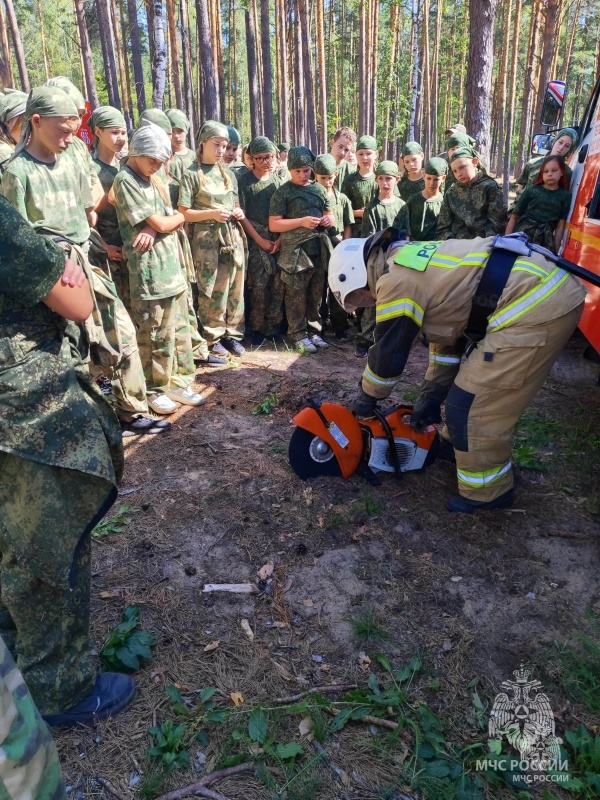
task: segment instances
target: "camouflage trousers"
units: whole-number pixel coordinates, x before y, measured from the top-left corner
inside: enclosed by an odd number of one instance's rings
[[[111,276],[117,290],[118,295],[131,317],[132,315],[131,296],[129,282],[129,273],[127,261],[114,261],[110,261]]]
[[[0,452],[2,479],[0,486],[0,635],[13,655],[42,715],[54,714],[72,707],[92,690],[96,676],[89,639],[90,573],[91,530],[115,500],[117,490],[108,481],[76,470],[52,466]]]
[[[147,394],[162,394],[167,387],[186,388],[193,382],[195,374],[187,306],[187,296],[185,291],[178,295],[162,299],[142,300],[132,298],[133,314],[138,327],[137,336],[140,357],[144,370]]]
[[[283,303],[286,286],[281,279],[281,273],[278,269],[274,258],[265,253],[266,258],[272,261],[273,270],[271,274],[266,270],[263,257],[257,250],[257,246],[252,242],[249,249],[248,266],[248,278],[250,286],[250,304],[249,323],[252,331],[268,335],[279,334],[283,316]]]
[[[49,731],[36,708],[22,676],[4,642],[0,638],[0,748],[4,756],[0,766],[0,796],[5,800],[21,800],[26,797],[32,800],[65,800],[66,796],[56,747]]]
[[[195,310],[194,291],[195,284],[188,283],[188,287],[186,294],[185,311],[182,304],[182,313],[180,317],[180,323],[184,328],[186,325],[189,330],[192,346],[193,358],[205,361],[209,354],[207,342],[200,333],[197,315]]]
[[[366,307],[361,310],[362,312],[360,316],[360,333],[356,340],[361,342],[370,347],[374,342],[374,333],[376,325],[376,311],[375,307]]]
[[[295,343],[310,335],[319,334],[322,330],[322,323],[320,310],[326,278],[326,270],[321,267],[317,267],[292,274],[284,272],[280,273],[282,280],[285,285],[285,293],[284,297],[285,311],[288,323],[288,335]]]

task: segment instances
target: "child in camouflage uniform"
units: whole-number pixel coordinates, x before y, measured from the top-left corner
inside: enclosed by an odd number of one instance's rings
[[[281,245],[278,262],[282,270],[281,278],[286,285],[285,296],[285,309],[289,327],[287,332],[300,352],[313,353],[328,346],[321,336],[322,324],[320,310],[326,281],[328,260],[332,249],[331,241],[325,230],[334,224],[331,201],[323,187],[311,181],[314,156],[306,147],[296,147],[289,150],[288,167],[292,178],[275,191],[271,200],[269,214],[269,227],[272,232],[281,234]]]
[[[566,165],[562,156],[549,155],[544,160],[539,171],[539,175],[535,185],[525,188],[517,199],[506,229],[507,234],[517,230],[527,233],[531,241],[557,253],[560,245],[571,203],[572,196],[567,187]]]
[[[443,199],[442,191],[448,170],[448,162],[441,158],[433,157],[427,163],[424,170],[424,179],[425,187],[421,192],[411,195],[406,203],[409,217],[409,227],[410,239],[418,241],[431,241],[435,238],[438,219]]]
[[[241,344],[244,334],[245,237],[239,223],[245,215],[238,202],[237,179],[222,161],[230,136],[226,125],[210,120],[204,122],[198,134],[197,162],[185,172],[182,178],[179,199],[179,209],[187,223],[193,224],[192,251],[198,286],[198,316],[207,342],[216,356],[242,356],[246,350]]]
[[[376,194],[377,188],[375,181],[375,165],[377,158],[377,143],[374,137],[365,135],[359,138],[356,148],[356,154],[358,169],[346,176],[341,187],[343,193],[349,198],[354,212],[355,222],[352,227],[352,237],[360,237],[363,215],[366,207]]]
[[[557,133],[554,139],[551,151],[548,155],[557,155],[566,160],[577,146],[578,142],[578,133],[572,128],[564,128]],[[537,156],[526,163],[521,174],[517,180],[517,197],[526,187],[533,186],[537,183],[541,167],[544,162],[544,156]],[[572,175],[572,169],[565,163],[566,190],[569,188]]]
[[[472,147],[463,147],[454,151],[450,163],[457,182],[445,192],[437,224],[436,238],[441,240],[454,239],[467,239],[492,236],[505,231],[507,211],[501,188],[480,166],[478,154]]]
[[[245,214],[241,224],[248,238],[248,277],[250,300],[249,324],[253,333],[252,344],[257,347],[265,341],[282,342],[280,330],[282,324],[284,288],[276,257],[280,247],[279,237],[269,231],[269,210],[271,198],[283,181],[274,171],[277,163],[277,147],[267,137],[259,136],[250,141],[247,151],[254,167],[240,175],[238,183],[239,203]]]
[[[334,157],[337,167],[337,172],[335,180],[335,188],[340,190],[347,175],[355,171],[356,167],[346,160],[346,156],[353,146],[357,138],[356,133],[349,127],[345,126],[338,129],[330,142],[330,155]]]
[[[192,149],[188,148],[186,140],[190,127],[190,123],[183,111],[176,109],[170,109],[165,112],[172,128],[170,137],[172,144],[173,158],[170,165],[169,171],[170,179],[179,185],[182,176],[186,169],[193,165],[196,159],[196,154]]]
[[[399,180],[399,172],[396,163],[392,161],[382,161],[376,168],[375,179],[378,189],[378,195],[371,200],[365,209],[361,229],[361,237],[366,238],[378,231],[391,227],[404,231],[408,233],[409,222],[407,209],[405,201],[396,195],[395,191]]]
[[[25,120],[25,110],[27,98],[26,94],[17,90],[5,90],[4,94],[0,95],[0,179],[4,167],[13,154],[15,146],[19,139],[22,125]]]
[[[406,203],[412,195],[417,194],[425,188],[423,168],[424,153],[420,144],[414,140],[405,144],[402,149],[402,161],[405,171],[398,185],[398,194]]]

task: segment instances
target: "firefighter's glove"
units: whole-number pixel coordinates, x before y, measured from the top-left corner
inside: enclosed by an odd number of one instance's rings
[[[365,418],[372,418],[375,416],[374,411],[378,401],[364,392],[361,385],[359,385],[358,393],[352,405],[352,411],[356,417]]]
[[[449,391],[449,387],[445,387],[435,383],[426,383],[422,388],[421,393],[414,406],[410,421],[411,427],[418,432],[423,432],[429,425],[441,423],[441,406],[445,399]]]

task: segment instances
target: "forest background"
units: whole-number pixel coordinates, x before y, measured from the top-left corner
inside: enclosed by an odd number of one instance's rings
[[[384,157],[396,159],[404,141],[418,139],[429,155],[444,148],[444,129],[460,120],[475,138],[493,173],[504,177],[505,186],[530,156],[530,138],[539,128],[545,84],[551,77],[567,81],[567,101],[562,123],[578,123],[600,68],[600,3],[596,0],[275,0],[0,0],[1,84],[28,90],[53,75],[66,75],[82,88],[93,106],[107,103],[122,109],[131,127],[146,106],[183,108],[192,121],[192,138],[203,118],[216,118],[237,126],[245,141],[262,132],[275,140],[309,145],[314,152],[325,152],[330,135],[342,124],[376,136]]]

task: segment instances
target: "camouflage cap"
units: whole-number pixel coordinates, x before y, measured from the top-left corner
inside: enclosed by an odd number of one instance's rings
[[[460,133],[467,133],[466,128],[463,124],[459,123],[455,123],[448,127],[445,131],[445,133],[451,133],[449,134]]]
[[[432,157],[426,164],[424,170],[426,175],[445,176],[448,174],[448,162],[444,158]]]
[[[177,128],[187,132],[190,127],[190,122],[184,112],[179,109],[168,109],[165,113],[171,124],[172,128]]]
[[[402,149],[402,157],[413,155],[423,155],[424,151],[419,143],[415,141],[410,141],[405,144]]]
[[[229,132],[227,127],[223,124],[214,120],[205,120],[197,133],[197,139],[198,143],[202,143],[212,138],[224,138],[229,142]]]
[[[265,136],[259,136],[252,139],[247,148],[248,155],[252,156],[264,153],[277,153],[277,148],[274,143]]]
[[[78,111],[86,109],[86,102],[84,97],[77,87],[73,83],[70,79],[64,76],[58,76],[49,79],[46,84],[48,86],[53,86],[61,89],[70,97],[77,107]]]
[[[313,169],[316,174],[330,176],[335,174],[339,168],[334,157],[330,154],[323,154],[316,157]]]
[[[376,177],[381,176],[386,176],[399,177],[399,170],[397,165],[394,161],[388,160],[384,160],[378,164],[377,168],[375,173]]]
[[[167,115],[162,110],[155,108],[151,108],[143,111],[140,117],[140,127],[141,127],[148,123],[152,123],[160,128],[169,135],[172,133],[172,125]]]
[[[129,143],[129,157],[147,156],[157,159],[164,163],[171,157],[171,141],[167,133],[161,127],[148,120],[144,124],[135,131]]]
[[[460,147],[454,152],[450,158],[450,163],[452,163],[456,160],[462,158],[472,159],[475,158],[479,159],[480,157],[479,153],[472,147]]]
[[[291,143],[286,141],[287,142],[282,142],[278,144],[277,148],[280,153],[286,151],[286,152],[290,150],[292,146]]]
[[[473,147],[475,144],[475,140],[466,133],[455,133],[448,138],[446,144],[446,151],[454,147]]]
[[[5,90],[4,94],[0,99],[0,120],[5,124],[12,119],[25,113],[27,98],[27,94],[17,90]]]
[[[31,119],[36,114],[44,117],[78,117],[79,115],[77,106],[68,94],[60,88],[46,85],[32,90],[29,95],[27,100],[25,112],[27,121]]]
[[[230,125],[227,125],[228,137],[228,141],[229,145],[234,145],[238,146],[241,144],[241,140],[240,135],[236,128]]]
[[[287,166],[289,170],[296,169],[301,169],[307,167],[313,167],[315,158],[313,153],[307,148],[302,146],[298,146],[290,149],[288,156]]]
[[[378,150],[377,142],[375,138],[369,135],[362,135],[358,140],[356,146],[356,151],[365,150]]]
[[[90,118],[89,126],[93,133],[96,127],[103,129],[110,128],[125,128],[126,126],[123,114],[117,109],[111,106],[100,106],[94,110]]]

